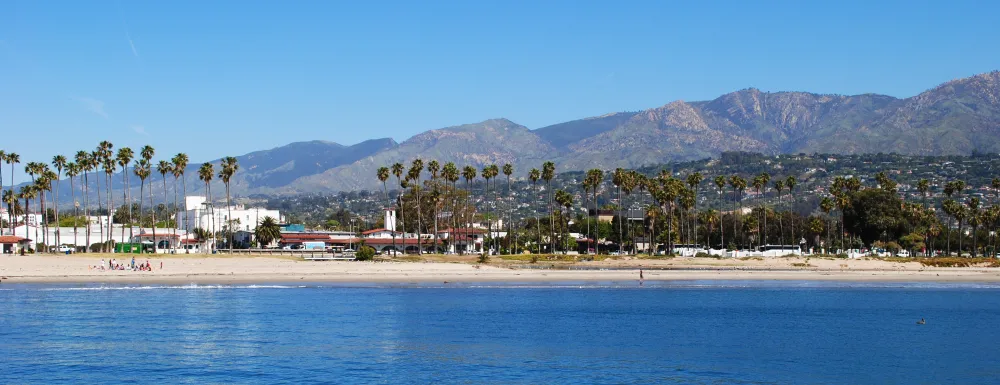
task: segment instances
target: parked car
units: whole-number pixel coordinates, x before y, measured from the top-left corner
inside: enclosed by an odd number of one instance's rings
[[[58,247],[58,252],[61,253],[71,253],[75,252],[75,249],[73,247],[65,245]]]

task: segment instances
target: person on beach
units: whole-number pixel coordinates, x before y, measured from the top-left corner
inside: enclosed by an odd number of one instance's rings
[[[640,280],[639,278],[640,285],[642,285],[644,280],[643,270],[640,267]]]

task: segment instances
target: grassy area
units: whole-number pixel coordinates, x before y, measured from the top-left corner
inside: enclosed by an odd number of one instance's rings
[[[923,258],[916,260],[924,266],[935,267],[1000,267],[1000,260],[989,258],[970,258],[948,257],[939,257],[935,258]]]

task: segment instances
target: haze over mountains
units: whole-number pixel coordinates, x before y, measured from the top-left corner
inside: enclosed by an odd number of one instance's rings
[[[548,159],[556,162],[558,172],[594,168],[633,167],[716,156],[721,152],[738,150],[768,153],[860,153],[893,152],[916,155],[968,154],[974,151],[1000,153],[1000,72],[996,71],[944,83],[916,96],[902,99],[876,94],[846,96],[800,92],[764,92],[751,88],[729,93],[709,101],[675,101],[656,108],[635,112],[619,112],[532,129],[503,118],[422,132],[400,143],[388,138],[371,140],[350,146],[324,141],[300,142],[237,157],[241,167],[233,183],[233,193],[242,195],[255,193],[286,194],[382,188],[375,176],[377,168],[399,162],[407,164],[415,158],[480,167],[490,163],[512,163],[519,177]],[[195,164],[186,173],[188,191],[200,191],[203,185],[197,178]]]

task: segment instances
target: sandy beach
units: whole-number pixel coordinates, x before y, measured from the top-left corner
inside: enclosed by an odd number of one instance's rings
[[[215,256],[201,255],[167,256],[148,259],[154,271],[109,271],[95,268],[101,261],[102,255],[56,255],[0,256],[0,283],[163,283],[176,284],[201,283],[334,282],[478,282],[482,281],[531,282],[554,281],[637,281],[640,267],[646,281],[699,280],[797,280],[917,282],[1000,282],[1000,268],[973,267],[967,268],[947,268],[925,267],[915,261],[902,263],[877,260],[862,260],[783,258],[756,260],[723,260],[704,258],[678,258],[662,260],[635,259],[569,263],[550,263],[543,261],[533,264],[495,259],[496,264],[480,265],[469,262],[470,257],[449,259],[442,257],[433,262],[319,262],[303,261],[291,256]],[[146,262],[145,255],[136,262]],[[119,260],[127,264],[131,260]]]

